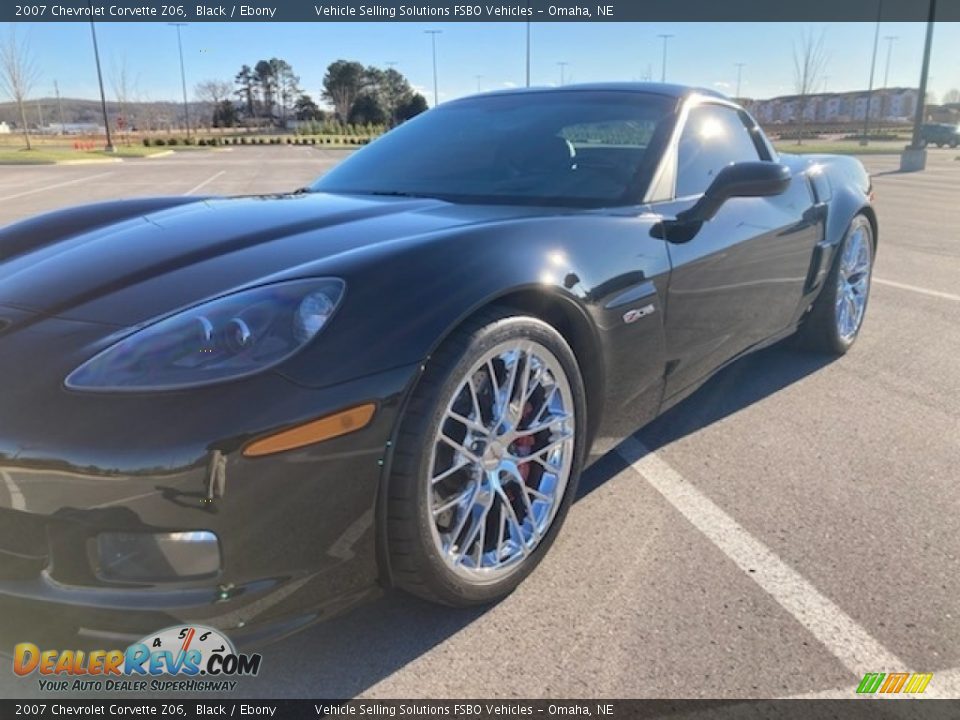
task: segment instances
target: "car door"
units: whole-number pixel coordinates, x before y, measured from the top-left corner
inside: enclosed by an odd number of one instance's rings
[[[814,247],[821,234],[817,213],[810,212],[814,199],[805,176],[793,177],[789,189],[781,196],[731,199],[685,243],[669,242],[672,270],[667,299],[666,332],[667,359],[666,400],[690,387],[730,359],[791,326],[800,302]],[[725,165],[746,161],[772,161],[771,151],[749,116],[732,106],[707,102],[691,107],[676,147],[675,199],[658,210],[667,217],[693,205]]]

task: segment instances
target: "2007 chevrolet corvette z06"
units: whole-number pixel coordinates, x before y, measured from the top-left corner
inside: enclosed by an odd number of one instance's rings
[[[186,619],[253,636],[281,632],[330,613],[387,584],[448,605],[487,603],[506,596],[541,561],[560,529],[595,438],[623,438],[685,397],[726,363],[795,333],[809,347],[840,354],[854,343],[864,318],[878,233],[869,178],[858,161],[844,157],[779,155],[742,108],[710,93],[666,85],[610,84],[493,93],[448,102],[396,128],[300,191],[273,196],[133,199],[62,210],[5,227],[0,241],[0,597],[76,617],[87,634],[137,632]]]

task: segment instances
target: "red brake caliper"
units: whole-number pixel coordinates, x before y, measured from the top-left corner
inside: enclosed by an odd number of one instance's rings
[[[535,438],[531,435],[527,435],[514,441],[517,456],[524,457],[530,454],[535,443]],[[526,484],[531,469],[529,460],[518,465],[518,471]],[[521,422],[527,421],[528,415],[532,412],[532,404],[528,402],[525,406]]]

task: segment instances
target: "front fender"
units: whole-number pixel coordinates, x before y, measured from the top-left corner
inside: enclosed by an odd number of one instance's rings
[[[582,363],[591,366],[591,376],[604,378],[600,405],[612,411],[627,408],[637,427],[655,414],[660,398],[664,362],[663,309],[670,264],[664,242],[649,235],[653,220],[647,216],[576,213],[511,220],[367,248],[324,270],[345,278],[348,287],[341,309],[313,346],[284,365],[280,371],[298,383],[316,388],[407,363],[425,362],[451,331],[481,308],[497,303],[511,303],[538,315],[535,298],[541,298],[549,322],[551,311],[576,320],[577,337],[570,341]],[[640,316],[625,322],[624,314],[633,309],[644,309]]]

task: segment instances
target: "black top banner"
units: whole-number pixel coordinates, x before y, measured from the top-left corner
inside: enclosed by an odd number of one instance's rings
[[[800,2],[772,2],[768,0],[598,0],[573,2],[509,1],[471,4],[434,0],[248,0],[242,2],[182,2],[178,0],[25,0],[0,3],[0,22],[69,22],[73,21],[122,22],[420,22],[574,22],[625,22],[708,21],[712,22],[779,21],[816,22],[873,21],[927,21],[933,8],[936,21],[960,21],[960,0],[834,0],[804,0]]]

